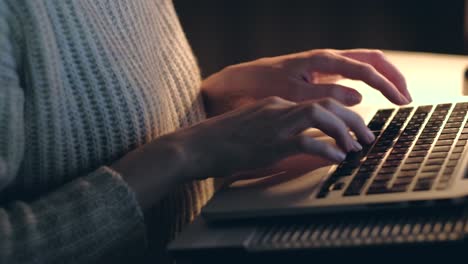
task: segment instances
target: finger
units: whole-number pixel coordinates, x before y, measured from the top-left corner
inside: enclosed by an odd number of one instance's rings
[[[335,101],[331,99],[327,100],[323,100],[319,102],[320,105],[343,120],[346,125],[354,132],[359,140],[368,144],[372,143],[376,138],[366,125],[363,119],[356,113],[346,108]]]
[[[290,152],[297,153],[302,153],[319,156],[328,160],[333,161],[338,163],[342,161],[346,158],[346,154],[342,151],[332,145],[303,134],[301,134],[296,136],[285,142],[285,148],[289,148]]]
[[[267,106],[271,108],[285,108],[296,105],[296,103],[292,102],[277,96],[271,96],[260,100],[254,107],[253,105],[253,109],[261,109]]]
[[[332,98],[348,106],[352,106],[360,103],[362,99],[362,95],[357,91],[351,88],[342,85],[336,84],[312,84],[296,81],[295,82],[294,92],[288,93],[293,97],[298,97],[289,99],[295,101],[302,101],[315,100],[327,98]]]
[[[315,71],[343,75],[344,77],[356,80],[360,80],[366,83],[372,87],[378,90],[391,101],[396,104],[402,105],[409,103],[408,99],[388,80],[373,67],[369,64],[360,62],[331,52],[324,52],[319,54],[315,53],[309,58],[308,63],[309,70],[313,72]]]
[[[318,104],[312,103],[305,103],[296,107],[283,117],[280,123],[284,126],[287,136],[296,135],[309,128],[317,128],[336,140],[338,146],[346,152],[353,151],[358,151],[362,149],[362,146],[351,137],[347,126],[341,119]]]
[[[337,51],[340,55],[366,63],[370,64],[379,72],[397,87],[397,88],[408,100],[413,101],[407,87],[406,81],[403,75],[385,56],[383,52],[378,50],[373,50],[357,49],[355,50]]]

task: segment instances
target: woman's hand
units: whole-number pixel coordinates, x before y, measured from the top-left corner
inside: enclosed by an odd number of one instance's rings
[[[265,58],[246,63],[230,66],[211,76],[203,82],[202,87],[207,112],[209,116],[214,116],[270,96],[277,96],[295,102],[328,98],[332,98],[348,106],[358,104],[363,97],[354,89],[333,83],[341,76],[349,79],[360,80],[380,91],[391,101],[396,104],[401,105],[410,103],[412,99],[407,89],[405,80],[401,73],[387,60],[382,52],[377,50],[327,50],[315,50],[277,57]]]
[[[359,140],[366,143],[372,142],[374,137],[359,115],[349,110],[333,99],[296,103],[276,97],[270,97],[256,103],[208,120],[192,127],[170,135],[165,138],[186,152],[185,163],[189,169],[185,175],[189,181],[197,178],[229,176],[236,172],[265,167],[275,162],[290,156],[298,154],[316,155],[334,162],[340,162],[344,160],[347,152],[361,150],[362,146],[350,135],[349,130],[353,131]],[[336,140],[338,147],[315,139],[302,133],[309,128],[317,128]]]
[[[364,123],[361,117],[332,99],[296,103],[276,97],[270,97],[255,103],[207,120],[193,126],[161,137],[149,144],[130,153],[115,163],[111,167],[122,174],[124,178],[135,191],[140,202],[144,208],[155,203],[163,193],[179,182],[210,177],[224,177],[235,173],[268,166],[275,162],[293,155],[302,154],[315,155],[334,162],[339,162],[345,159],[346,152],[359,151],[363,147],[349,134],[350,129],[361,142],[369,143],[374,140],[374,136]],[[336,140],[336,146],[315,139],[302,133],[309,128],[317,128]]]

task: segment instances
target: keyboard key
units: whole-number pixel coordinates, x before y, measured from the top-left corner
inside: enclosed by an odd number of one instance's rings
[[[390,191],[391,190],[386,187],[373,187],[368,189],[367,194],[380,194],[389,193]]]
[[[456,147],[462,147],[466,145],[467,141],[466,139],[462,139],[462,140],[459,139],[456,144]]]
[[[430,190],[434,181],[435,180],[429,179],[421,179],[416,182],[416,184],[413,189],[415,191],[421,191]]]
[[[408,177],[408,178],[412,178],[416,175],[416,171],[400,171],[398,175],[399,178]]]
[[[452,153],[462,153],[464,149],[464,147],[455,147],[454,149],[453,147]]]
[[[393,174],[386,173],[388,174],[383,174],[379,172],[379,173],[374,179],[374,181],[382,182],[386,182],[390,181],[393,177]]]
[[[413,151],[429,151],[429,150],[431,146],[430,144],[425,144],[427,145],[415,145],[412,150]]]
[[[397,169],[397,167],[387,167],[385,168],[381,168],[379,172],[380,173],[386,174],[387,173],[394,173]]]
[[[424,157],[416,157],[412,158],[408,158],[405,162],[405,164],[411,164],[415,163],[417,164],[421,164],[424,159]]]
[[[432,153],[429,155],[429,159],[444,158],[447,156],[447,153],[441,152],[434,152],[436,153]]]
[[[397,177],[393,183],[393,186],[398,185],[409,185],[412,181],[414,179],[407,177],[398,177],[398,179]]]
[[[422,172],[438,172],[440,170],[441,166],[442,165],[428,165],[430,166],[425,166],[422,168]]]
[[[334,183],[334,184],[330,186],[329,191],[333,191],[342,190],[344,188],[345,184],[344,182],[338,182]]]
[[[360,195],[363,189],[367,182],[367,180],[361,181],[363,180],[356,180],[355,181],[356,177],[350,184],[346,190],[343,195],[346,196],[351,196]]]
[[[392,154],[405,154],[407,153],[409,149],[407,148],[396,148],[398,149],[393,149],[392,152]]]
[[[452,174],[455,168],[456,167],[446,167],[443,172],[445,174]]]
[[[419,145],[428,144],[432,144],[433,140],[434,139],[419,139],[416,144]]]
[[[424,164],[427,165],[441,165],[443,164],[445,159],[430,159]]]
[[[392,160],[401,160],[406,156],[403,154],[391,154],[387,157],[387,161]]]
[[[392,167],[399,166],[401,162],[401,160],[388,160],[381,166],[384,167]]]
[[[456,123],[448,123],[443,127],[446,128],[459,128],[460,126],[460,124]]]
[[[451,146],[453,144],[453,140],[447,139],[449,140],[439,140],[437,141],[435,146]]]
[[[448,152],[450,150],[450,146],[437,146],[439,147],[434,147],[432,150],[432,152]]]
[[[412,151],[409,155],[409,157],[422,157],[426,156],[427,152],[428,151]]]
[[[456,136],[456,134],[443,134],[439,136],[439,140],[442,139],[454,139]]]
[[[438,173],[439,172],[430,171],[432,172],[423,172],[418,175],[418,179],[427,178],[433,179],[437,177]]]
[[[464,117],[456,116],[451,116],[447,121],[447,123],[458,122],[462,123],[461,122],[463,121]]]
[[[455,167],[457,165],[458,161],[459,160],[449,160],[446,165],[446,167]]]
[[[401,192],[406,192],[408,188],[409,185],[407,184],[403,185],[396,185],[392,186],[392,189],[391,187],[389,191],[390,193]]]
[[[457,159],[457,160],[461,158],[461,153],[453,153],[450,155],[450,159]]]
[[[406,164],[401,167],[401,171],[407,171],[418,170],[420,166],[420,164]]]
[[[446,190],[449,186],[448,182],[439,182],[436,187],[436,190]]]
[[[446,128],[442,130],[441,133],[442,134],[454,134],[458,133],[458,128]]]

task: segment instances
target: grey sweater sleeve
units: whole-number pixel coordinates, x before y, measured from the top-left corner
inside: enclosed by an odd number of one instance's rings
[[[127,256],[133,250],[145,250],[145,228],[142,213],[132,191],[117,173],[105,166],[87,175],[80,177],[51,193],[45,194],[37,200],[32,202],[14,201],[7,204],[0,204],[0,263],[93,263],[107,256],[117,255],[125,249]],[[15,32],[9,28],[5,13],[9,11],[0,4],[0,191],[14,180],[21,162],[24,150],[23,119],[24,96],[17,73],[17,51],[14,46]]]
[[[143,217],[133,194],[119,175],[105,166],[88,175],[77,179],[54,192],[46,195],[38,200],[31,203],[17,201],[0,207],[0,263],[93,263],[114,256],[119,256],[125,249],[125,255],[142,255],[146,245]]]

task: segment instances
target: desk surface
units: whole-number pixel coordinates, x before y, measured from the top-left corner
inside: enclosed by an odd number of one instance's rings
[[[397,51],[384,51],[389,60],[396,65],[406,78],[408,88],[413,98],[413,103],[409,105],[431,104],[443,102],[450,102],[459,99],[463,96],[464,74],[465,70],[468,66],[468,56],[425,53]],[[349,80],[343,80],[338,83],[357,89],[363,96],[363,101],[357,106],[351,108],[361,114],[366,121],[369,121],[376,108],[396,107],[392,103],[387,100],[380,92],[372,88],[361,82]]]
[[[413,98],[413,104],[419,104],[434,103],[444,101],[451,101],[454,97],[458,97],[462,95],[464,76],[464,72],[468,64],[468,56],[445,55],[439,54],[409,52],[395,51],[385,51],[386,56],[397,66],[406,78],[408,87]],[[361,105],[366,106],[370,105],[384,107],[393,105],[388,100],[377,91],[360,82],[346,80],[339,82],[356,89],[363,94],[363,100]]]

